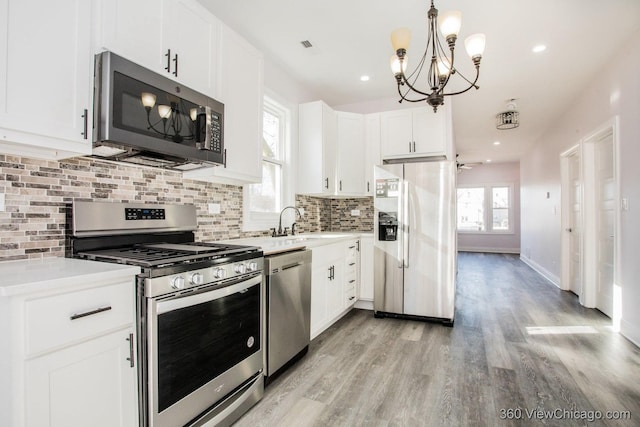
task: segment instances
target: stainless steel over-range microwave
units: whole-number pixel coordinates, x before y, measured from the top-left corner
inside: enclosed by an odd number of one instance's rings
[[[93,156],[143,165],[187,170],[224,163],[224,104],[110,52],[104,52],[96,55],[95,62],[93,140]]]

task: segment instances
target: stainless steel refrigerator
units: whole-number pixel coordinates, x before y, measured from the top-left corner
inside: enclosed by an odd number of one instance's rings
[[[402,163],[377,166],[375,172],[374,221],[375,242],[374,259],[374,313],[376,317],[404,317],[422,320],[438,320],[449,326],[453,326],[454,316],[456,259],[457,254],[456,241],[455,193],[456,162],[446,161],[436,162]]]

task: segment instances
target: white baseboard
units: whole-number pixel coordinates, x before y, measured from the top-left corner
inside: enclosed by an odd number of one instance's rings
[[[559,288],[560,288],[560,281],[559,277],[550,272],[540,265],[534,261],[528,258],[521,254],[519,259],[522,261],[542,276],[550,282]]]
[[[491,253],[501,253],[516,254],[520,254],[520,249],[508,248],[484,247],[465,247],[459,246],[457,249],[462,252],[468,252]]]
[[[359,300],[355,303],[354,307],[360,309],[371,310],[375,309],[373,307],[373,301],[369,300]]]
[[[635,327],[629,322],[624,319],[621,319],[620,334],[622,335],[638,347],[640,347],[640,332],[637,327]]]

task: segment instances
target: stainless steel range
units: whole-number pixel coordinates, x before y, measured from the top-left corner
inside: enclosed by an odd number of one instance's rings
[[[140,425],[152,427],[219,425],[230,425],[263,396],[263,339],[264,295],[262,278],[263,254],[258,247],[210,243],[195,243],[193,231],[197,228],[196,210],[194,205],[157,205],[93,202],[74,202],[72,209],[73,231],[69,246],[70,256],[93,260],[136,265],[143,269],[137,280],[138,354],[140,381]]]

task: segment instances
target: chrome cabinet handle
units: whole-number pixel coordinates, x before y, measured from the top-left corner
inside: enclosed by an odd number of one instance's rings
[[[223,167],[226,168],[227,166],[227,150],[225,147],[223,154]]]
[[[413,150],[414,154],[416,151],[416,147],[415,143],[416,144],[414,140],[413,142]]]
[[[134,350],[133,337],[133,333],[130,333],[128,338],[125,339],[130,342],[129,343],[129,357],[125,359],[130,362],[130,367],[134,368]]]
[[[113,308],[110,306],[105,306],[107,307],[102,307],[94,310],[82,313],[74,314],[70,316],[70,320],[74,320],[89,316],[103,312],[111,310]]]
[[[371,182],[367,181],[367,192],[370,192],[370,183]]]
[[[326,178],[325,179],[325,189],[328,189],[329,187],[329,181],[328,177]]]
[[[88,110],[86,109],[84,109],[82,116],[84,122],[83,127],[83,131],[81,134],[86,141],[88,138]]]
[[[342,191],[342,180],[340,180],[339,183],[339,190]]]
[[[412,152],[411,145],[411,141],[409,141],[409,152]]]

